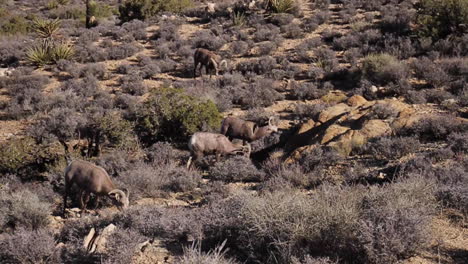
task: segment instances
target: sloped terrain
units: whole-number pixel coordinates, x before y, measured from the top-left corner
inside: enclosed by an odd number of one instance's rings
[[[90,1],[94,24],[85,28],[85,6],[82,0],[18,1],[0,0],[0,194],[0,262],[15,263],[462,263],[468,262],[468,156],[468,67],[467,48],[466,16],[452,16],[450,11],[441,20],[437,8],[468,12],[465,0],[457,0],[444,7],[444,1],[343,0],[287,1],[216,1],[214,8],[204,1]],[[187,144],[191,135],[199,131],[219,132],[222,118],[232,115],[264,125],[271,116],[279,131],[253,142],[251,156],[226,156],[217,162],[209,155],[190,170],[185,167],[190,155]],[[75,187],[63,215],[64,171],[67,165],[66,156],[93,162],[106,170],[117,187],[129,191],[130,207],[120,212],[107,196],[99,200],[92,194],[87,213],[79,209],[79,190]],[[194,75],[193,56],[196,48],[209,49],[228,62],[218,76],[211,76],[203,68]],[[141,13],[130,7],[129,2],[144,4]],[[59,23],[55,29],[49,24],[49,34],[39,24]]]

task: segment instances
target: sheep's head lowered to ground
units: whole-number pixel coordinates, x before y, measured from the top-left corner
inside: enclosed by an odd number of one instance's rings
[[[112,198],[113,204],[121,210],[126,209],[129,205],[129,191],[125,189],[126,191],[126,193],[124,193],[124,191],[117,189],[115,189],[108,193],[108,196]]]
[[[197,48],[194,54],[194,70],[193,75],[195,79],[196,77],[196,72],[199,65],[200,65],[200,77],[202,74],[202,67],[205,67],[206,73],[210,74],[210,78],[213,72],[217,75],[219,74],[219,69],[227,70],[227,61],[225,60],[221,60],[221,57],[211,51],[201,48]]]
[[[81,195],[80,200],[80,206],[82,210],[86,210],[86,206],[91,193],[97,195],[97,200],[99,196],[109,196],[113,202],[120,210],[125,209],[129,206],[129,193],[116,188],[110,177],[104,169],[89,162],[81,160],[72,161],[65,170],[65,187],[63,207],[63,212],[65,215],[65,210],[70,189],[74,184],[78,187]]]
[[[187,168],[190,168],[192,164],[192,159],[195,159],[195,162],[199,161],[203,156],[207,155],[212,154],[216,155],[216,160],[219,160],[220,156],[229,155],[234,155],[242,153],[246,156],[250,156],[251,148],[250,144],[245,145],[232,143],[226,136],[217,133],[203,132],[198,132],[193,134],[189,141],[188,145],[191,155],[191,156],[187,164]]]
[[[230,138],[234,138],[241,139],[244,141],[251,142],[262,138],[278,131],[278,127],[272,124],[273,117],[270,117],[267,125],[263,126],[259,126],[254,122],[250,121],[246,121],[236,117],[230,116],[224,119],[222,123],[221,130],[221,134],[225,135]]]

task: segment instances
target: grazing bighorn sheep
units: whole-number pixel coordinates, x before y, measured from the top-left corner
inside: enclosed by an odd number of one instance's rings
[[[221,134],[225,135],[229,138],[234,138],[241,139],[245,142],[251,142],[269,135],[273,133],[278,131],[278,127],[271,124],[272,117],[270,117],[266,126],[259,127],[255,122],[250,121],[246,121],[236,117],[228,116],[223,120],[221,128]]]
[[[214,71],[216,76],[217,75],[218,75],[219,70],[218,65],[224,65],[225,68],[227,68],[227,61],[225,60],[221,60],[221,57],[214,53],[208,50],[201,48],[197,48],[194,54],[194,78],[196,78],[196,71],[199,64],[201,64],[200,69],[200,77],[202,74],[202,67],[205,66],[205,69],[207,74],[209,73],[211,78],[213,70]]]
[[[249,156],[251,150],[250,145],[245,146],[240,144],[235,144],[229,141],[229,139],[225,136],[217,133],[203,132],[198,132],[193,134],[189,141],[188,145],[191,155],[189,159],[187,164],[187,168],[190,169],[192,164],[199,161],[204,155],[209,154],[216,154],[216,161],[219,161],[220,156],[229,154],[234,155],[240,152],[244,152],[245,156]],[[193,158],[196,160],[192,163]]]
[[[81,160],[76,160],[71,162],[65,170],[65,188],[63,210],[63,214],[65,214],[68,193],[73,184],[75,183],[80,190],[80,206],[82,210],[86,210],[86,204],[88,203],[90,194],[93,193],[97,195],[96,200],[97,205],[99,196],[107,195],[111,197],[115,205],[121,210],[127,208],[129,205],[129,192],[125,193],[121,190],[115,188],[115,186],[110,177],[104,169],[89,162]]]

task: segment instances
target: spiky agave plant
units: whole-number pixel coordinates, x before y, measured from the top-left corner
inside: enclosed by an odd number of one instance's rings
[[[38,34],[39,37],[44,38],[50,38],[57,32],[60,27],[60,21],[57,17],[57,19],[53,20],[35,19],[32,24],[32,28],[35,33]]]
[[[55,43],[52,48],[51,53],[52,58],[53,62],[56,62],[62,59],[64,60],[68,60],[72,58],[74,54],[74,47],[67,43]]]
[[[268,7],[272,12],[277,13],[287,13],[293,11],[294,8],[296,3],[295,4],[295,0],[269,0],[268,5]]]
[[[243,26],[246,22],[246,16],[244,12],[238,11],[239,12],[234,12],[232,15],[232,21],[234,26]]]
[[[33,46],[27,49],[26,56],[27,60],[32,63],[38,66],[43,66],[47,64],[49,64],[53,61],[52,58],[51,54],[52,44],[50,40],[49,39],[45,39],[40,42],[40,43]]]
[[[40,43],[31,47],[27,49],[26,57],[28,61],[40,67],[48,64],[52,64],[62,59],[71,59],[74,54],[74,48],[67,43],[61,43],[55,42],[50,39],[43,39]]]

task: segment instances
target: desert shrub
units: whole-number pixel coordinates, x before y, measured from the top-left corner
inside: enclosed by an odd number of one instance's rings
[[[227,182],[236,181],[261,181],[264,176],[253,164],[249,158],[242,156],[234,156],[220,162],[217,162],[214,166],[210,167],[209,173],[210,177],[215,180],[219,180]]]
[[[159,164],[149,165],[144,163],[136,164],[126,171],[121,173],[121,177],[117,179],[122,185],[132,191],[132,199],[166,196],[166,192],[190,191],[197,187],[202,177],[197,172],[189,171],[182,167],[178,167],[172,162],[168,164]]]
[[[191,0],[184,0],[180,1],[174,0],[165,1],[157,0],[125,0],[119,7],[119,18],[122,23],[130,21],[134,19],[144,20],[154,16],[161,12],[180,12],[187,8],[191,7],[193,4]]]
[[[318,103],[313,105],[307,104],[297,104],[295,105],[294,114],[298,116],[299,119],[310,119],[317,120],[320,113],[331,105],[323,103]]]
[[[274,68],[275,68],[277,64],[275,59],[273,57],[269,56],[265,56],[255,60],[243,61],[237,64],[236,69],[242,73],[245,74],[251,72],[249,73],[254,73],[258,75],[262,75],[266,74],[271,73]]]
[[[13,234],[8,234],[0,240],[0,260],[5,263],[59,263],[59,251],[55,245],[55,240],[53,234],[50,230],[43,229],[31,230],[20,229]]]
[[[453,132],[455,133],[463,131],[467,127],[461,121],[451,116],[446,116],[439,115],[423,118],[416,122],[410,127],[402,130],[398,133],[405,134],[414,134],[418,136],[422,140],[429,141],[446,140],[448,135]]]
[[[231,44],[233,55],[238,56],[242,56],[246,55],[249,49],[249,43],[245,41],[236,41]]]
[[[279,93],[272,89],[272,79],[259,79],[254,83],[250,84],[241,94],[239,100],[240,100],[240,104],[249,108],[262,107],[266,107],[272,105],[275,101],[280,100],[284,97]]]
[[[146,93],[147,92],[147,88],[146,86],[143,82],[143,78],[135,72],[130,74],[122,76],[119,81],[120,81],[121,87],[122,92],[132,95],[140,96]]]
[[[358,206],[360,195],[358,191],[342,190],[335,188],[323,188],[310,198],[300,193],[289,190],[266,193],[260,196],[249,196],[240,198],[243,203],[240,209],[240,219],[239,227],[245,230],[249,230],[249,235],[242,238],[247,241],[252,255],[260,261],[268,262],[268,259],[279,259],[283,262],[289,262],[292,256],[301,257],[307,252],[333,256],[339,255],[344,256],[351,253],[357,253],[353,231],[358,222],[359,213]],[[280,225],[274,223],[281,223]]]
[[[357,236],[360,244],[364,249],[365,255],[368,262],[375,263],[388,263],[407,258],[413,255],[430,241],[430,224],[435,207],[434,195],[431,183],[421,178],[399,182],[391,186],[386,186],[382,188],[373,187],[366,195],[361,203],[362,209]]]
[[[29,26],[28,20],[22,15],[12,15],[1,18],[3,19],[0,22],[0,35],[9,35],[24,34],[28,32]]]
[[[4,87],[7,88],[8,93],[11,97],[6,109],[8,110],[7,116],[15,119],[36,113],[41,107],[41,103],[45,100],[41,90],[49,83],[48,77],[41,75],[32,75],[22,74],[22,72],[14,72],[12,77],[8,79],[2,84],[0,82],[0,87]]]
[[[138,59],[138,65],[140,66],[139,70],[139,74],[145,79],[150,79],[155,75],[161,72],[161,70],[157,64],[153,62],[153,61],[150,57],[144,56],[140,56],[136,58]]]
[[[184,140],[190,135],[203,129],[212,128],[217,128],[220,124],[220,116],[218,110],[213,102],[199,99],[185,94],[181,89],[165,88],[160,88],[151,92],[151,94],[140,109],[137,120],[137,131],[145,143],[152,143],[163,140],[174,141]]]
[[[107,70],[105,65],[101,63],[90,63],[92,64],[87,64],[80,69],[80,76],[78,77],[84,77],[90,75],[91,75],[99,79],[100,80],[104,80],[108,78],[108,75]]]
[[[383,32],[394,32],[400,34],[405,34],[411,31],[411,27],[410,26],[414,19],[415,11],[403,3],[399,5],[395,4],[388,4],[381,7],[380,11],[382,15],[382,18],[380,22],[380,27]]]
[[[60,88],[63,91],[72,91],[77,94],[84,97],[88,97],[93,96],[98,93],[99,89],[100,91],[100,86],[97,78],[91,75],[87,75],[82,79],[74,79],[68,80],[63,83]]]
[[[290,14],[283,13],[281,14],[276,14],[272,16],[271,15],[270,22],[273,24],[277,26],[284,26],[290,24],[294,18],[294,16]]]
[[[343,159],[343,158],[338,152],[333,149],[325,147],[317,147],[305,153],[302,156],[299,162],[303,168],[305,172],[311,172],[320,167],[329,166],[333,165]]]
[[[399,61],[391,55],[386,54],[372,54],[367,56],[363,59],[362,66],[362,71],[364,76],[370,80],[383,85],[387,84],[391,82],[397,82],[404,79],[408,76],[408,70],[405,64]]]
[[[455,96],[454,96],[449,92],[444,90],[440,90],[433,89],[424,91],[426,100],[429,103],[444,104],[444,106],[449,107],[450,107],[450,103],[448,103],[448,100],[455,100]]]
[[[308,188],[313,185],[314,181],[313,176],[305,172],[300,165],[296,163],[290,164],[281,164],[281,161],[274,159],[269,159],[264,164],[264,169],[268,174],[268,180],[263,183],[262,190],[276,191],[284,189],[293,187],[298,188]]]
[[[425,56],[421,58],[416,60],[411,63],[411,67],[414,71],[415,77],[422,79],[428,82],[431,86],[437,87],[443,85],[449,81],[449,77],[443,69],[438,65]]]
[[[454,152],[467,153],[468,151],[468,142],[467,137],[468,139],[468,134],[465,130],[465,132],[457,133],[456,132],[449,135],[448,142],[450,142],[451,147]]]
[[[108,59],[117,60],[124,59],[133,55],[139,51],[140,51],[141,47],[132,43],[122,43],[124,44],[117,45],[113,45],[109,47],[108,54]]]
[[[224,250],[224,244],[220,245],[214,249],[207,252],[202,252],[201,245],[197,245],[197,243],[193,243],[191,247],[184,247],[183,255],[177,259],[177,263],[184,264],[200,263],[209,264],[233,264],[237,263],[235,260],[224,257],[227,250]]]
[[[286,38],[295,39],[300,38],[303,36],[303,32],[301,28],[298,24],[288,24],[290,25],[285,25],[281,27],[281,31],[284,35]]]
[[[383,51],[384,51],[398,58],[399,59],[407,59],[414,55],[416,52],[415,48],[414,48],[410,38],[408,37],[397,37],[391,34],[385,34],[384,36],[383,47]]]
[[[110,263],[121,264],[130,263],[134,254],[138,244],[144,242],[148,239],[135,231],[130,229],[117,228],[109,237],[106,242],[106,253],[104,257],[103,263]]]
[[[221,36],[217,36],[211,31],[206,30],[202,30],[202,31],[197,33],[193,40],[193,44],[192,47],[195,48],[204,48],[210,50],[216,51],[220,49],[226,42]]]
[[[372,111],[369,116],[372,118],[383,119],[395,118],[399,115],[399,111],[393,107],[389,104],[383,103],[377,103],[372,107]]]
[[[24,43],[25,39],[19,37],[17,38],[9,37],[11,38],[2,38],[0,41],[0,66],[14,66],[18,65],[20,60],[24,57],[25,53],[25,47]]]
[[[420,2],[420,7],[418,10],[418,21],[421,26],[421,33],[436,39],[439,38],[444,38],[451,34],[460,34],[464,32],[464,27],[468,22],[468,2],[465,0],[450,0],[446,1],[424,0]]]
[[[326,94],[327,91],[322,90],[317,88],[317,85],[314,83],[300,83],[294,82],[292,86],[292,96],[297,99],[300,100],[310,100],[319,98]]]
[[[146,40],[147,38],[146,29],[147,25],[145,22],[138,20],[134,20],[130,21],[123,24],[122,26],[128,33],[132,35],[135,40]]]
[[[36,230],[46,226],[49,222],[48,217],[50,208],[50,204],[39,200],[38,196],[34,193],[28,190],[23,190],[15,192],[10,192],[7,187],[0,190],[0,202],[1,206],[0,217],[2,230],[23,228],[27,229]]]
[[[372,140],[364,146],[365,152],[373,156],[374,158],[386,160],[396,160],[406,155],[413,153],[417,151],[420,145],[419,140],[413,137],[398,137],[394,138],[388,137],[383,137],[375,140]]]
[[[169,164],[172,162],[180,160],[183,158],[183,154],[181,154],[179,150],[175,149],[170,143],[164,142],[157,142],[145,150],[146,155],[146,159],[149,163],[156,164]]]
[[[46,171],[49,165],[53,165],[58,159],[58,155],[45,145],[35,143],[33,138],[28,137],[17,139],[12,139],[0,144],[0,174],[15,173],[19,175],[24,181],[38,176],[36,173]],[[37,172],[32,174],[32,171]]]
[[[315,49],[314,50],[314,55],[315,59],[314,59],[317,66],[321,68],[327,73],[329,73],[333,71],[337,68],[338,64],[335,54],[331,49],[327,48],[320,47]]]
[[[97,46],[97,45],[93,43],[91,44],[86,44],[76,45],[75,48],[75,57],[77,61],[82,63],[93,62],[99,62],[107,60],[109,55],[107,51]]]
[[[278,41],[281,41],[280,36],[280,30],[278,27],[271,24],[266,24],[268,25],[261,25],[256,27],[256,29],[255,34],[254,32],[252,38],[255,42],[268,41],[274,41],[278,43]]]
[[[113,221],[123,228],[125,228],[138,231],[141,234],[148,237],[160,237],[174,241],[187,241],[187,239],[196,239],[200,237],[201,229],[200,223],[197,219],[196,209],[180,208],[169,208],[150,206],[143,206],[134,206],[122,213],[115,215]]]
[[[258,49],[258,55],[261,56],[265,56],[270,54],[277,49],[277,45],[274,42],[268,41],[260,43],[257,47]]]

